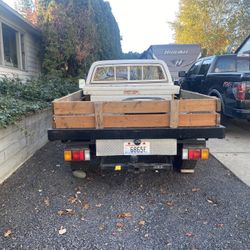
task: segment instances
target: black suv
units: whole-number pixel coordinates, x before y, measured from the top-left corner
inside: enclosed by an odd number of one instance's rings
[[[181,78],[178,83],[181,87],[183,89],[218,97],[221,101],[222,105],[222,113],[228,116],[238,118],[246,119],[250,122],[250,55],[245,55],[239,56],[234,54],[230,55],[213,56],[202,58],[194,63],[187,73],[182,71],[178,73]]]

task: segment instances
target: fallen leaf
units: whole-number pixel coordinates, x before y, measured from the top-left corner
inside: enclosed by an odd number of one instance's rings
[[[207,199],[208,203],[215,205],[219,204],[216,202],[218,201],[216,201],[213,199],[211,198],[209,198]]]
[[[149,234],[145,234],[144,237],[147,237],[145,238],[149,237]]]
[[[118,222],[116,224],[117,229],[118,228],[123,228],[124,227],[124,223]]]
[[[192,192],[196,192],[200,191],[200,188],[192,188]]]
[[[104,224],[101,224],[99,227],[100,232],[101,231],[104,230],[105,227]]]
[[[193,237],[194,236],[193,233],[189,232],[188,231],[185,235],[188,237]]]
[[[117,215],[118,218],[127,218],[132,217],[132,214],[129,212],[124,212],[122,213]]]
[[[138,223],[139,225],[144,226],[145,225],[145,221],[144,220],[140,220]]]
[[[174,205],[173,201],[167,201],[166,204],[168,207],[173,207]]]
[[[4,237],[11,237],[13,233],[12,232],[10,229],[6,230],[4,233]]]
[[[87,203],[84,203],[82,207],[85,209],[89,209],[90,207],[91,206]]]
[[[77,201],[77,197],[75,196],[70,196],[68,199],[68,201],[72,204],[76,202]]]
[[[140,207],[143,211],[145,208],[144,206],[140,206]]]
[[[95,206],[99,208],[103,205],[101,204],[96,204]]]
[[[66,233],[67,231],[62,225],[61,228],[59,230],[59,235],[62,235]]]
[[[50,205],[50,201],[48,197],[46,197],[45,199],[44,197],[44,202],[46,206],[49,206]]]
[[[217,224],[216,227],[219,228],[223,228],[224,226],[224,224]]]
[[[74,215],[75,213],[76,212],[72,209],[63,209],[65,210],[60,210],[56,213],[59,213],[57,214],[61,216],[64,215]]]

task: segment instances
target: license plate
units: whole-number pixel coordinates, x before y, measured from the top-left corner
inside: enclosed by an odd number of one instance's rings
[[[150,142],[141,142],[140,145],[136,145],[132,142],[125,142],[124,145],[124,155],[149,155],[150,153]]]

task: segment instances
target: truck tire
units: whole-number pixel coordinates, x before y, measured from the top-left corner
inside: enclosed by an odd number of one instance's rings
[[[174,171],[182,173],[194,173],[194,170],[196,166],[197,162],[197,160],[183,160],[181,155],[178,155],[174,157],[173,163],[173,167]]]

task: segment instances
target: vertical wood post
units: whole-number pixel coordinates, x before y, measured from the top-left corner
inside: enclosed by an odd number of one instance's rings
[[[170,103],[170,127],[173,128],[177,128],[179,123],[179,100],[171,100]]]
[[[103,127],[103,103],[101,102],[96,102],[94,103],[95,115],[95,125],[96,129],[104,128]]]

